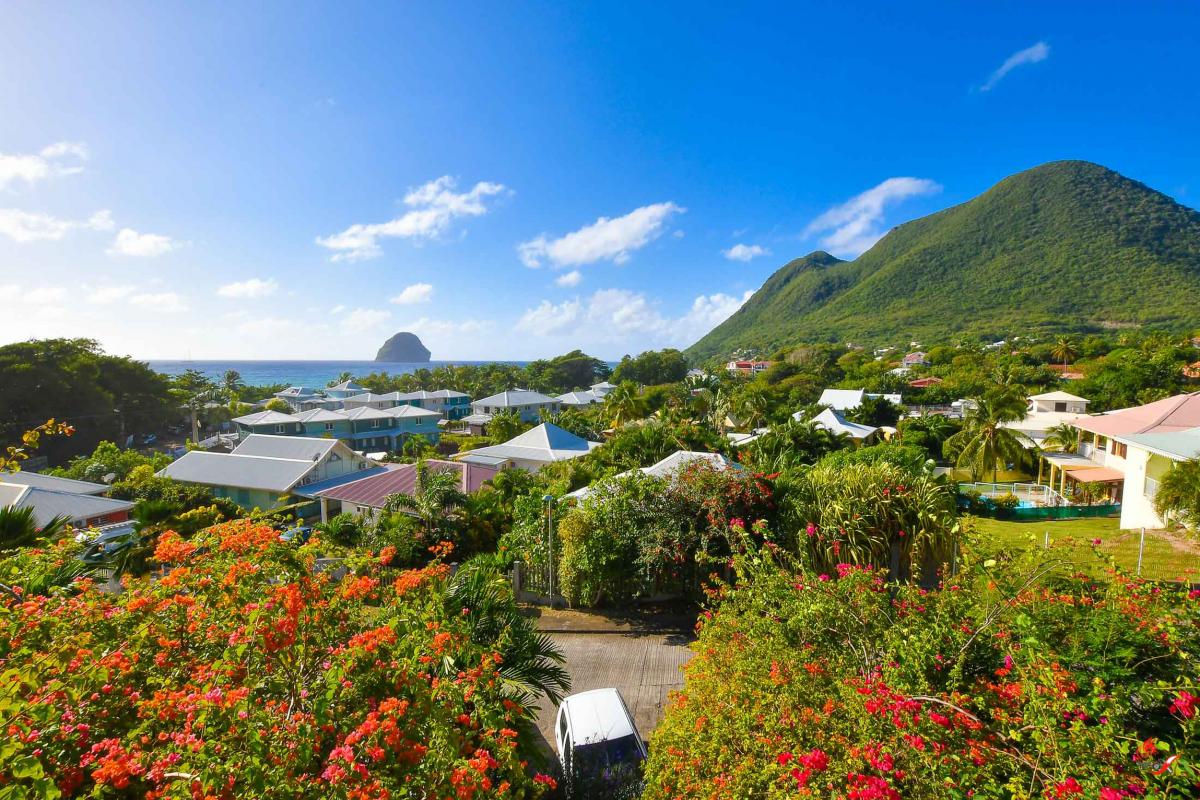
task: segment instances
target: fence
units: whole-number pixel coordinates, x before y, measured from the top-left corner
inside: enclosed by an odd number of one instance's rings
[[[992,498],[1008,495],[1016,496],[1020,501],[1041,506],[1058,506],[1067,505],[1067,501],[1050,487],[1043,484],[1014,482],[1010,483],[995,483],[975,482],[958,484],[960,491],[974,491],[985,497]]]

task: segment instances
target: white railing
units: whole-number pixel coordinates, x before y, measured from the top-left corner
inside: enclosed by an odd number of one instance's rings
[[[1145,479],[1145,496],[1150,499],[1153,499],[1157,494],[1159,487],[1159,481],[1151,478],[1147,476]]]
[[[1010,494],[1014,495],[1020,500],[1042,506],[1059,506],[1068,505],[1068,501],[1050,487],[1042,484],[1017,482],[1007,483],[997,483],[976,482],[972,483],[959,483],[960,489],[978,491],[981,495],[993,498]]]

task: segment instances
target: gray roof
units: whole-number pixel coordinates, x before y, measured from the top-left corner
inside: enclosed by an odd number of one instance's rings
[[[570,392],[557,396],[556,399],[565,405],[574,405],[574,406],[594,404],[604,402],[604,398],[596,394],[595,391],[589,390],[587,391],[580,391]]]
[[[543,462],[547,463],[565,460],[585,455],[593,449],[600,446],[600,443],[590,442],[553,424],[544,423],[515,437],[504,444],[476,449],[463,455]]]
[[[227,454],[195,450],[187,453],[158,473],[158,475],[190,483],[251,489],[279,492],[287,492],[308,473],[317,467],[317,462],[304,460],[240,454],[236,452]]]
[[[1150,433],[1119,435],[1115,438],[1136,444],[1158,452],[1175,460],[1186,460],[1200,458],[1200,427],[1188,430],[1162,433]]]
[[[114,499],[95,495],[56,491],[14,483],[0,484],[0,506],[12,506],[16,508],[32,508],[35,521],[42,527],[56,516],[66,516],[74,522],[82,523],[88,519],[131,510],[135,504],[131,501]]]
[[[558,402],[555,398],[530,390],[513,389],[472,402],[472,406],[507,407],[519,407],[524,406],[550,404]]]
[[[400,405],[384,410],[382,413],[388,416],[400,418],[405,417],[442,417],[440,412],[409,405]]]
[[[292,415],[272,410],[264,411],[238,417],[233,419],[233,422],[247,425],[270,424],[279,424],[292,422],[296,422],[298,418]]]
[[[27,471],[13,472],[0,471],[0,483],[15,483],[37,488],[76,494],[93,495],[106,494],[110,487],[105,484],[71,479]]]
[[[364,405],[369,403],[389,401],[398,401],[400,397],[400,392],[395,392],[384,394],[377,394],[369,392],[364,392],[363,394],[355,395],[345,398],[343,402],[345,404]]]
[[[329,390],[336,391],[365,391],[365,387],[352,380],[347,380],[330,387]]]
[[[465,393],[452,390],[443,389],[434,391],[422,390],[406,393],[399,393],[399,399],[404,400],[447,399],[454,397],[470,397]]]
[[[352,420],[390,419],[393,415],[394,409],[381,410],[373,407],[364,405],[348,410],[344,414],[344,418]]]
[[[305,423],[330,422],[343,421],[347,419],[346,413],[321,408],[317,408],[294,415],[296,420]]]
[[[299,397],[315,395],[316,391],[309,387],[297,386],[293,386],[274,394],[276,397],[287,398]]]
[[[493,419],[493,414],[477,413],[466,416],[461,419],[462,422],[468,424],[485,425]]]
[[[232,451],[232,455],[249,456],[259,456],[280,459],[292,459],[314,463],[321,460],[338,445],[338,440],[325,438],[254,434],[248,437]]]

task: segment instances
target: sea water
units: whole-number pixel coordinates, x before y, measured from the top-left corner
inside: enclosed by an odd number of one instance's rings
[[[189,369],[195,369],[211,379],[218,380],[229,370],[237,370],[245,384],[253,386],[283,385],[323,388],[346,372],[356,377],[362,377],[374,372],[386,372],[393,375],[408,374],[420,369],[432,369],[440,366],[459,365],[478,365],[490,363],[501,363],[524,366],[528,361],[434,361],[422,363],[362,361],[241,360],[220,361],[214,360],[152,360],[147,362],[151,369],[170,376],[178,375]]]

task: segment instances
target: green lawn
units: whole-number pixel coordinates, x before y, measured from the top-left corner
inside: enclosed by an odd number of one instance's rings
[[[1113,557],[1117,565],[1132,572],[1136,569],[1140,532],[1135,530],[1120,530],[1116,518],[1103,518],[1037,522],[1014,522],[974,517],[973,525],[983,536],[984,541],[993,541],[999,546],[1014,548],[1034,546],[1043,548],[1047,532],[1051,547],[1087,571],[1099,573],[1105,566],[1092,550],[1092,540],[1100,539],[1099,550]],[[1147,531],[1143,556],[1142,576],[1155,579],[1200,582],[1200,542],[1190,541],[1179,535],[1158,531]]]

